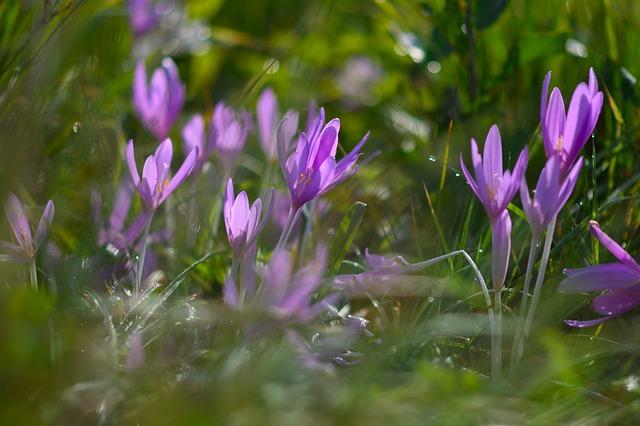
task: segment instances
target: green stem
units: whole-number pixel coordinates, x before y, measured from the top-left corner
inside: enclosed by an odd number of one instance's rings
[[[38,290],[37,270],[36,265],[35,258],[33,258],[30,263],[29,265],[30,277],[30,283],[33,290],[36,291]]]
[[[140,294],[141,290],[142,280],[144,270],[144,266],[146,254],[147,249],[151,223],[153,218],[153,213],[150,213],[148,220],[143,233],[143,243],[141,253],[139,257],[138,266],[135,285],[134,289],[134,293],[136,296]]]
[[[523,356],[525,341],[528,336],[529,335],[539,300],[549,259],[551,246],[555,229],[557,216],[552,219],[547,228],[546,233],[544,246],[541,261],[540,268],[538,272],[532,300],[528,312],[518,352],[518,360]]]
[[[287,222],[282,232],[278,242],[276,246],[275,250],[281,249],[286,243],[292,231],[293,227],[301,212],[303,208],[299,207],[295,209],[291,207],[287,221]]]
[[[521,304],[512,347],[510,367],[512,370],[518,364],[518,349],[522,336],[522,330],[524,326],[525,318],[529,295],[529,292],[532,276],[533,267],[536,261],[537,247],[539,240],[539,233],[535,231],[532,235],[526,270]]]

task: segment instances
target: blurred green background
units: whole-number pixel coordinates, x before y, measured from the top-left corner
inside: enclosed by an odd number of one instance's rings
[[[21,268],[2,264],[0,304],[0,422],[8,424],[176,424],[580,424],[634,424],[639,414],[638,322],[633,313],[594,330],[567,330],[561,319],[589,317],[589,297],[556,295],[562,269],[608,259],[587,234],[586,221],[596,218],[612,236],[640,258],[639,159],[640,3],[634,0],[552,1],[515,0],[457,1],[364,0],[316,1],[270,0],[165,2],[165,19],[152,35],[136,42],[129,27],[125,5],[119,1],[64,0],[34,1],[6,0],[0,3],[0,196],[14,190],[29,200],[34,220],[49,197],[57,204],[52,238],[65,258],[61,265],[40,272],[55,275],[57,294],[35,294],[13,290],[24,278]],[[108,206],[123,172],[122,155],[127,139],[134,138],[138,148],[150,153],[156,142],[137,122],[130,103],[134,60],[148,55],[147,67],[156,66],[164,55],[173,57],[187,86],[187,103],[172,133],[177,153],[181,128],[193,112],[210,112],[218,99],[253,112],[261,89],[271,86],[278,95],[281,109],[296,108],[304,115],[312,99],[342,121],[341,146],[348,151],[370,129],[363,166],[356,176],[326,196],[333,208],[317,227],[317,240],[328,239],[355,200],[369,205],[348,257],[360,262],[362,250],[401,253],[411,260],[421,260],[464,247],[488,275],[490,236],[484,213],[459,173],[459,154],[467,158],[471,136],[482,143],[491,123],[499,124],[508,166],[526,144],[531,150],[528,181],[532,187],[545,160],[538,125],[541,82],[549,69],[567,103],[571,92],[593,66],[605,96],[605,105],[593,139],[585,148],[586,163],[575,193],[561,215],[536,328],[523,368],[506,384],[493,387],[475,372],[488,370],[487,339],[442,330],[437,323],[442,314],[466,314],[480,310],[482,303],[461,260],[435,267],[428,274],[451,277],[444,286],[429,286],[428,295],[358,302],[376,327],[377,340],[361,344],[368,361],[328,376],[296,367],[294,356],[277,338],[248,348],[234,341],[232,329],[213,339],[205,356],[189,349],[195,332],[184,326],[158,327],[158,352],[171,351],[133,380],[118,374],[100,357],[105,343],[100,313],[83,305],[82,289],[92,270],[85,265],[96,250],[94,224],[90,221],[91,189],[99,189]],[[515,208],[509,306],[517,307],[526,258],[528,225]],[[237,175],[253,197],[259,193],[262,155],[254,133],[243,154]],[[212,300],[218,295],[223,262],[200,270],[183,296],[199,291]],[[172,277],[202,254],[179,245],[164,255],[166,276]],[[167,311],[164,323],[180,320],[183,302]],[[10,239],[8,223],[2,220],[1,239]],[[206,328],[202,319],[193,329]]]

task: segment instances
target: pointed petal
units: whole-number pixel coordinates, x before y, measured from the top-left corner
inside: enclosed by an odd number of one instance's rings
[[[278,104],[276,96],[272,89],[268,88],[263,91],[258,100],[256,117],[257,119],[260,136],[260,140],[264,151],[268,158],[273,158],[275,154],[275,128],[278,118]]]
[[[36,233],[34,241],[34,247],[36,251],[37,251],[41,244],[46,238],[51,225],[53,221],[54,213],[54,206],[53,202],[49,199],[37,227]]]
[[[589,71],[588,84],[588,88],[590,93],[592,97],[595,96],[598,91],[598,84],[597,80],[593,67],[590,67]]]
[[[589,291],[600,291],[614,289],[620,289],[632,287],[640,284],[640,273],[637,271],[619,263],[608,263],[589,266],[584,268],[568,269],[564,271],[567,278],[562,281],[558,288],[559,292],[569,293]]]
[[[637,271],[640,271],[640,265],[616,242],[612,238],[602,231],[599,224],[595,221],[589,221],[589,228],[591,232],[611,254],[617,258],[621,262],[628,267]]]
[[[193,148],[198,147],[201,149],[200,153],[203,154],[205,147],[205,124],[204,119],[201,114],[196,114],[191,118],[183,128],[182,132],[183,142],[183,149],[185,157]]]
[[[484,148],[483,163],[484,175],[488,184],[495,188],[498,186],[493,183],[503,176],[502,150],[501,139],[498,127],[495,124],[491,126],[486,138]]]
[[[173,152],[173,148],[171,139],[167,138],[158,146],[155,152],[154,156],[156,164],[157,176],[157,183],[163,186],[170,173],[171,163]]]
[[[544,125],[546,114],[548,93],[551,76],[551,71],[548,71],[544,78],[541,91],[540,110],[540,120],[541,126],[545,126]]]
[[[591,119],[591,107],[589,94],[587,86],[581,82],[576,88],[572,96],[568,110],[567,115],[564,133],[564,149],[567,153],[567,166],[572,165],[575,158],[586,142],[589,136],[589,127]]]
[[[582,321],[578,320],[565,320],[564,322],[568,325],[572,327],[581,328],[586,328],[595,326],[600,324],[614,317],[612,316],[607,316],[599,318],[592,320],[586,320]]]
[[[559,147],[566,145],[566,140],[559,142],[562,135],[565,139],[566,135],[563,136],[566,119],[564,101],[561,93],[558,88],[553,88],[549,101],[545,119],[545,126],[546,134],[543,136],[546,155],[549,157],[553,155],[559,151]]]
[[[33,241],[29,222],[23,208],[22,204],[15,194],[11,193],[8,198],[7,204],[5,206],[5,212],[14,235],[19,244],[27,253],[31,251]]]
[[[125,156],[128,168],[134,185],[137,186],[140,181],[140,178],[138,173],[136,161],[135,160],[133,139],[130,139],[126,147]]]
[[[199,154],[199,148],[195,147],[189,154],[176,173],[172,178],[164,189],[162,195],[161,202],[165,200],[183,183],[193,170]]]
[[[231,226],[232,208],[235,197],[234,192],[233,182],[230,177],[227,182],[226,188],[223,197],[223,215],[228,236],[231,235]]]
[[[156,161],[153,155],[147,157],[143,166],[143,172],[142,179],[146,184],[152,196],[154,195],[158,186],[158,171],[156,165]]]

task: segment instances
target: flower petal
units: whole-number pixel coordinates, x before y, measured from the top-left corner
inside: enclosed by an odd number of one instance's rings
[[[139,184],[140,180],[135,159],[134,148],[134,144],[133,139],[130,139],[127,145],[125,152],[125,156],[128,168],[134,185],[136,186]]]
[[[568,269],[563,272],[568,277],[559,284],[558,291],[568,293],[588,291],[598,291],[627,288],[640,284],[640,275],[637,271],[619,263],[608,263],[573,269]]]
[[[593,301],[593,309],[597,312],[604,315],[620,315],[634,308],[640,304],[640,290],[637,286],[633,288],[614,290],[602,295],[595,297]]]
[[[640,271],[640,266],[622,247],[609,236],[601,230],[600,225],[595,221],[589,221],[589,228],[591,232],[611,254],[628,267],[637,271]]]
[[[44,210],[36,230],[36,233],[34,241],[34,247],[36,251],[37,251],[41,244],[46,238],[52,223],[55,211],[53,202],[49,200]]]
[[[29,221],[24,211],[22,204],[15,194],[11,193],[8,198],[7,204],[5,206],[5,212],[14,235],[20,246],[28,253],[31,251],[33,241]]]
[[[493,225],[492,234],[492,273],[494,290],[499,291],[503,287],[508,268],[511,242],[511,220],[507,210],[504,210]]]

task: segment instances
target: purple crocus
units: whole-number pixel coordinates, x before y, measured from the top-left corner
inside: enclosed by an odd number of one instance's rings
[[[54,203],[49,199],[36,229],[35,236],[32,236],[30,224],[22,204],[15,194],[10,194],[7,202],[5,206],[5,212],[18,245],[7,241],[0,241],[0,253],[2,253],[2,260],[10,260],[20,263],[28,263],[33,261],[41,244],[46,240],[54,215]]]
[[[275,159],[277,154],[277,126],[280,121],[277,97],[272,89],[268,88],[263,91],[258,100],[257,107],[257,122],[259,130],[261,145],[268,159],[271,161]],[[285,146],[288,147],[298,127],[299,114],[293,110],[289,110],[284,114],[288,119],[283,122],[283,136],[285,140]]]
[[[558,155],[560,159],[560,169],[563,176],[567,174],[578,158],[580,152],[593,132],[601,111],[603,103],[603,93],[598,90],[598,84],[594,71],[590,67],[588,83],[580,82],[574,91],[566,114],[565,107],[561,92],[557,87],[553,88],[547,103],[548,91],[552,72],[548,72],[544,80],[541,95],[540,118],[542,136],[547,157]]]
[[[330,304],[335,302],[337,295],[332,294],[314,303],[312,300],[314,295],[321,285],[327,262],[327,249],[323,246],[319,246],[313,261],[294,273],[293,266],[294,265],[291,253],[285,250],[275,250],[265,271],[262,286],[257,297],[257,304],[263,308],[268,310],[280,318],[302,322],[306,322],[315,318]]]
[[[167,138],[173,124],[182,110],[185,98],[185,88],[180,79],[177,67],[171,58],[163,58],[161,67],[155,70],[149,85],[147,78],[144,62],[139,61],[136,66],[133,87],[133,107],[143,125],[159,140]]]
[[[158,23],[158,16],[155,10],[154,3],[150,0],[127,0],[127,6],[130,25],[136,37],[140,37],[153,29]]]
[[[270,212],[270,207],[261,220],[262,206],[262,202],[259,198],[249,207],[248,195],[242,190],[237,197],[234,194],[233,180],[230,178],[227,183],[226,189],[223,200],[223,213],[226,231],[234,256],[239,257],[254,243],[262,229]]]
[[[279,134],[278,149],[278,154],[287,185],[292,199],[292,209],[297,210],[307,202],[319,197],[350,176],[358,169],[356,163],[360,154],[360,150],[368,138],[369,132],[364,136],[354,149],[339,161],[335,159],[338,143],[340,124],[340,120],[335,118],[325,124],[325,111],[321,108],[308,133],[302,132],[298,138],[296,150],[287,157],[284,136]]]
[[[587,292],[606,292],[594,298],[593,303],[593,309],[598,313],[605,316],[592,320],[583,321],[571,320],[564,321],[572,327],[589,327],[597,325],[609,319],[627,312],[640,305],[640,266],[621,246],[605,233],[601,229],[598,223],[590,220],[589,227],[590,231],[601,243],[618,261],[613,263],[601,264],[575,269],[567,269],[563,272],[568,277],[560,283],[558,291],[566,293]]]
[[[232,108],[228,106],[221,100],[216,106],[212,117],[211,130],[211,135],[213,146],[225,167],[229,167],[235,160],[237,156],[242,150],[245,144],[247,137],[252,125],[250,115],[245,110],[238,113]]]
[[[126,160],[134,185],[140,194],[146,206],[149,211],[155,211],[161,203],[165,201],[184,181],[192,171],[198,156],[199,148],[195,147],[187,156],[175,175],[171,178],[170,168],[173,152],[173,147],[170,139],[166,139],[158,147],[153,155],[149,155],[146,160],[143,167],[142,177],[139,175],[134,153],[134,145],[133,140],[130,140],[126,149]]]
[[[209,158],[215,147],[216,138],[216,130],[214,126],[210,126],[211,137],[207,137],[205,129],[205,121],[201,114],[196,114],[191,118],[183,128],[182,132],[184,152],[186,156],[190,151],[196,147],[198,147],[198,157],[194,169],[195,171],[199,171]]]
[[[484,206],[492,227],[492,268],[494,288],[501,289],[507,272],[510,247],[511,221],[507,209],[508,205],[517,192],[526,170],[528,154],[527,148],[523,149],[519,156],[512,174],[509,170],[503,171],[501,137],[497,126],[493,124],[487,135],[484,148],[484,156],[481,158],[475,139],[471,138],[471,154],[475,175],[475,180],[471,175],[464,162],[461,155],[460,160],[462,170],[468,184]]]
[[[520,189],[520,193],[523,209],[527,217],[534,234],[539,235],[564,206],[572,193],[583,165],[583,157],[579,158],[577,162],[573,165],[565,179],[561,179],[560,164],[559,156],[553,155],[547,162],[540,175],[535,189],[533,198],[530,197],[528,187],[526,181],[523,177]]]

